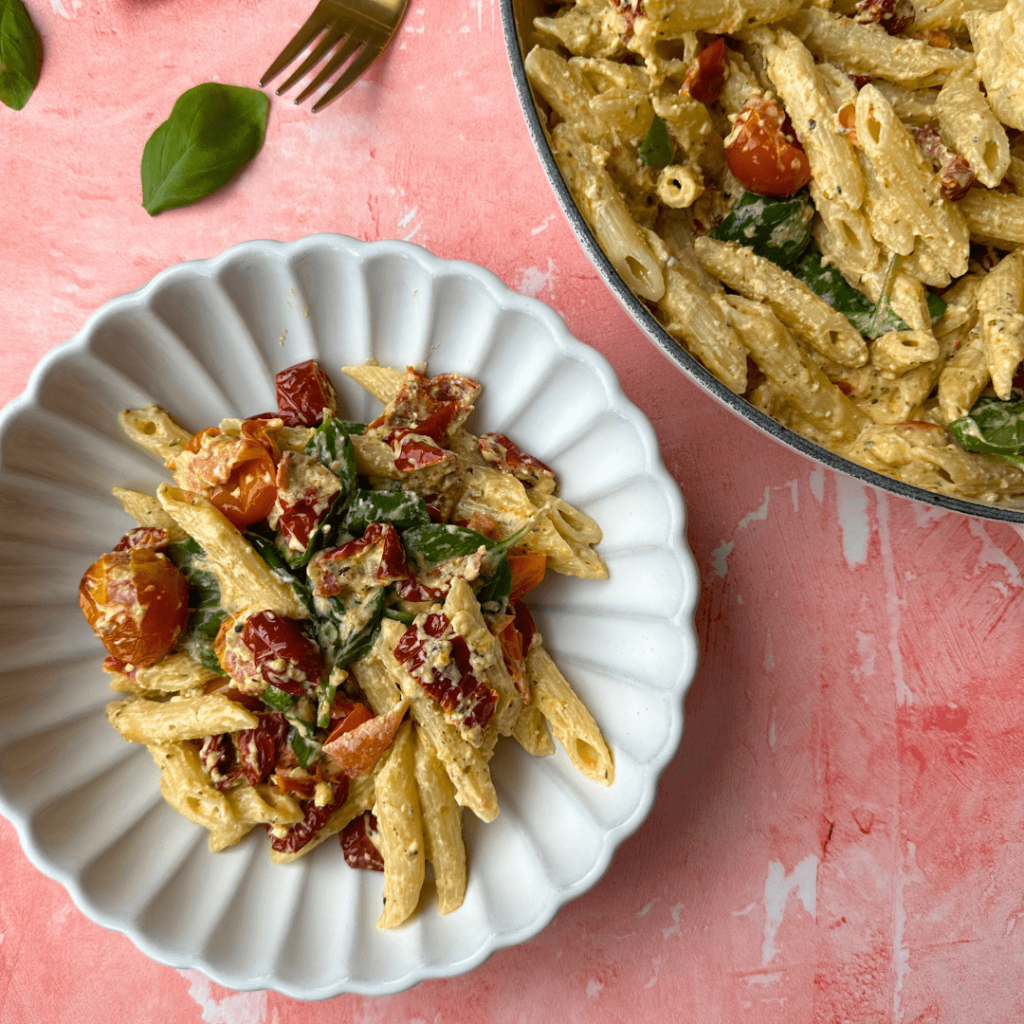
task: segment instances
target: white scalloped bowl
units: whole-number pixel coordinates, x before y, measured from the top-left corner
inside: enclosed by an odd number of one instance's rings
[[[514,293],[479,266],[440,259],[402,242],[362,243],[342,236],[318,235],[294,243],[248,242],[210,260],[172,266],[135,293],[112,300],[93,315],[79,335],[44,358],[25,393],[0,413],[0,810],[14,824],[29,859],[68,890],[78,907],[96,923],[125,933],[148,956],[172,966],[198,968],[218,983],[234,989],[272,988],[295,998],[322,998],[346,992],[382,994],[471,969],[495,950],[537,935],[562,905],[598,881],[618,845],[648,815],[659,774],[676,750],[682,732],[682,697],[696,670],[697,648],[692,620],[699,582],[685,541],[683,504],[648,421],[624,396],[606,360],[573,337],[548,306]],[[275,407],[274,373],[312,356],[331,373],[350,416],[370,419],[377,403],[340,374],[340,366],[369,359],[400,366],[429,359],[430,372],[458,371],[482,381],[485,391],[470,426],[504,432],[556,469],[564,496],[594,516],[604,528],[607,581],[549,580],[536,591],[531,605],[554,656],[601,724],[616,758],[617,782],[607,789],[578,776],[563,753],[535,760],[507,741],[492,764],[502,812],[489,826],[465,815],[471,870],[465,905],[441,918],[429,896],[413,921],[395,932],[377,931],[382,875],[347,869],[334,842],[287,866],[272,865],[262,830],[226,852],[209,854],[204,831],[179,817],[159,798],[157,769],[145,749],[125,742],[105,721],[104,706],[112,697],[99,667],[103,652],[77,608],[77,584],[84,569],[131,525],[109,492],[116,485],[151,490],[164,478],[162,468],[120,436],[116,412],[153,401],[169,409],[190,429]]]

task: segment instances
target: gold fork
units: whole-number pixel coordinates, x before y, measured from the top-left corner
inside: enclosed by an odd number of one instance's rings
[[[264,86],[297,58],[299,54],[317,40],[304,61],[277,90],[277,96],[286,91],[315,67],[330,51],[336,47],[316,76],[294,100],[297,105],[315,91],[352,57],[344,72],[316,102],[312,108],[315,113],[336,98],[367,70],[392,38],[405,12],[408,0],[320,0],[313,13],[263,75],[259,85]]]

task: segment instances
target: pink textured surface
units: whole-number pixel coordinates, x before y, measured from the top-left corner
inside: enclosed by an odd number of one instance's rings
[[[45,65],[38,91],[20,114],[0,107],[0,405],[20,393],[39,357],[78,330],[92,310],[179,260],[212,256],[238,241],[336,231],[367,239],[406,237],[444,257],[474,260],[560,311],[574,333],[610,358],[630,398],[651,418],[688,505],[690,539],[704,586],[698,612],[702,665],[686,703],[686,732],[647,822],[620,850],[605,878],[532,942],[497,954],[473,973],[382,999],[343,996],[322,1004],[303,1004],[272,993],[233,993],[145,958],[125,939],[83,919],[63,889],[30,867],[9,824],[0,824],[0,1020],[7,1022],[205,1021],[226,1024],[431,1021],[464,1024],[645,1021],[1011,1024],[1024,1018],[1019,972],[1024,958],[1024,702],[1020,694],[1024,545],[1012,529],[896,500],[826,471],[754,432],[673,370],[621,312],[578,247],[541,172],[515,98],[495,0],[413,2],[391,51],[347,97],[318,116],[275,98],[265,149],[234,184],[197,206],[151,218],[140,208],[139,160],[145,140],[184,89],[206,79],[250,86],[313,6],[312,0],[26,0],[45,42]]]

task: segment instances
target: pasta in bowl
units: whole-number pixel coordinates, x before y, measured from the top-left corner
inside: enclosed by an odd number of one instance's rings
[[[817,460],[895,493],[971,514],[1024,522],[1023,326],[1019,247],[1024,241],[1021,160],[1013,40],[1024,28],[1021,4],[867,0],[821,5],[792,0],[747,3],[589,0],[543,5],[511,0],[504,5],[508,45],[523,107],[548,176],[588,253],[627,309],[668,357],[746,420]]]
[[[196,968],[232,989],[272,988],[300,999],[324,998],[343,992],[384,993],[469,970],[495,950],[535,936],[566,901],[587,890],[604,873],[619,842],[639,826],[652,804],[658,775],[677,747],[682,727],[682,695],[694,674],[697,650],[692,621],[698,578],[685,542],[684,512],[677,485],[663,468],[651,426],[624,397],[610,368],[542,303],[515,294],[478,266],[438,259],[415,245],[320,235],[290,243],[244,242],[216,258],[169,268],[137,292],[114,300],[93,315],[77,338],[53,351],[38,367],[27,392],[0,415],[0,502],[5,550],[0,606],[0,804],[33,864],[60,882],[90,919],[124,933],[147,955],[174,966]],[[511,738],[496,744],[489,766],[500,813],[486,824],[470,811],[462,816],[468,869],[461,907],[437,914],[437,881],[427,869],[419,911],[398,928],[379,929],[384,875],[347,868],[337,833],[289,864],[272,861],[263,827],[212,854],[205,830],[173,811],[159,792],[163,771],[142,742],[127,742],[108,722],[108,706],[131,697],[166,704],[166,698],[99,671],[98,644],[77,603],[82,570],[137,524],[111,492],[180,498],[162,463],[124,433],[117,414],[131,409],[136,431],[156,443],[174,438],[150,406],[171,411],[190,436],[213,423],[239,435],[242,416],[277,409],[275,375],[312,358],[328,372],[346,417],[369,425],[384,403],[341,371],[344,366],[429,366],[433,375],[458,372],[483,385],[468,430],[505,434],[556,473],[560,497],[601,522],[608,578],[583,581],[550,573],[527,599],[551,658],[598,722],[614,759],[615,785],[603,786],[581,774],[558,743],[553,755],[535,758]],[[110,713],[130,732],[130,720],[115,706]]]

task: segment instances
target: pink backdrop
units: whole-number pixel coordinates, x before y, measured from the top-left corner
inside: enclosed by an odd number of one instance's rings
[[[511,83],[496,0],[413,0],[393,48],[343,100],[317,115],[275,97],[264,151],[232,185],[199,205],[150,218],[140,206],[139,160],[145,141],[183,90],[207,79],[251,86],[311,8],[314,0],[25,0],[45,41],[45,64],[38,90],[21,113],[0,107],[0,405],[20,393],[40,356],[75,333],[94,309],[180,260],[213,256],[237,241],[335,231],[365,239],[408,238],[444,257],[478,261],[516,289],[551,303],[578,336],[610,358],[629,397],[651,418],[688,505],[688,534],[704,587],[697,615],[702,664],[687,701],[685,734],[646,824],[621,847],[606,876],[532,942],[499,953],[471,974],[380,999],[349,996],[309,1005],[271,993],[232,993],[197,974],[153,964],[122,937],[86,921],[61,888],[27,863],[11,825],[0,823],[0,1021],[61,1022],[141,1021],[267,1024],[330,1021],[466,1024],[645,1021],[1011,1024],[1024,1018],[1024,860],[1021,668],[1024,547],[1014,529],[897,500],[827,471],[754,432],[674,370],[620,310],[577,245],[540,170]]]

